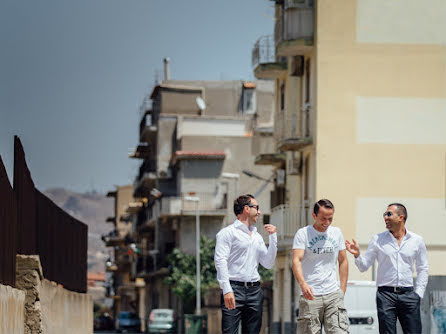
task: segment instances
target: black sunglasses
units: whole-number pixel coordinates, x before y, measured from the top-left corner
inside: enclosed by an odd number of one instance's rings
[[[255,205],[247,204],[248,207],[255,208],[258,212],[259,210],[259,205]]]
[[[383,214],[384,219],[386,217],[390,217],[394,214],[392,212],[388,211],[387,211],[384,213]]]

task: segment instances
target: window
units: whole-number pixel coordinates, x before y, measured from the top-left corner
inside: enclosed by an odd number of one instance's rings
[[[305,63],[305,103],[310,103],[310,77],[311,79],[310,72],[310,59],[307,59]]]
[[[284,110],[285,108],[285,83],[282,81],[280,85],[280,110]]]
[[[241,113],[246,114],[255,114],[256,112],[256,86],[254,82],[244,82],[243,84],[241,100],[240,99],[239,109]]]

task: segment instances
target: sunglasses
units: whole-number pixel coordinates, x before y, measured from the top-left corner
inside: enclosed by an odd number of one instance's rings
[[[249,204],[246,206],[253,208],[255,208],[258,212],[259,210],[259,205],[253,205]]]
[[[394,214],[393,213],[389,211],[385,211],[387,212],[383,213],[383,217],[386,218],[386,217],[390,217]]]

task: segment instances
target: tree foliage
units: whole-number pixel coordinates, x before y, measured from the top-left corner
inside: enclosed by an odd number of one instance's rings
[[[170,273],[164,280],[164,283],[172,287],[173,292],[182,299],[185,313],[192,313],[195,306],[196,290],[196,255],[187,254],[176,247],[168,257]],[[216,242],[214,239],[210,239],[205,236],[201,236],[200,241],[200,267],[201,297],[211,287],[215,287],[219,285],[216,279],[216,271],[214,261],[214,254]],[[259,272],[262,281],[270,281],[273,277],[273,270],[266,269],[259,265]]]

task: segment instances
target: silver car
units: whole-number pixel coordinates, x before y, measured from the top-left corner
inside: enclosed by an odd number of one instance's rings
[[[173,309],[153,309],[150,314],[148,324],[148,333],[177,333],[176,319],[176,315]]]

